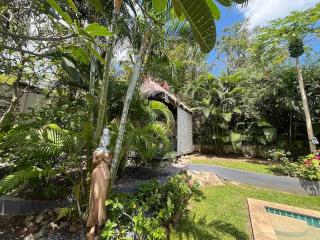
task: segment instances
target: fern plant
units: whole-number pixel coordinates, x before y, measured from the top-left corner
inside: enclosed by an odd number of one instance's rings
[[[58,173],[63,173],[64,175],[68,175],[67,170],[79,166],[79,165],[85,144],[85,140],[82,132],[78,133],[63,129],[55,124],[47,124],[39,128],[34,127],[28,128],[28,124],[21,124],[11,129],[7,134],[3,135],[0,141],[0,155],[3,161],[5,161],[11,164],[15,170],[14,172],[0,180],[0,194],[6,193],[20,186],[21,187],[28,183],[30,180],[47,178],[48,179],[54,176]],[[69,178],[70,181],[76,181],[72,178]]]
[[[28,168],[21,169],[14,172],[4,177],[0,182],[0,195],[4,194],[24,184],[28,183],[31,179],[35,179],[44,177],[48,177],[53,175],[57,172],[53,169],[43,169],[35,167],[26,167]]]

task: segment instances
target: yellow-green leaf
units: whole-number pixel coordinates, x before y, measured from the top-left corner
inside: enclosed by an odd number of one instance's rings
[[[163,12],[166,8],[167,4],[167,0],[152,0],[152,6],[155,11],[159,12]]]
[[[179,3],[177,0],[172,0],[173,8],[174,6],[174,11],[177,17],[180,18],[181,16],[181,11]]]
[[[89,48],[91,53],[103,64],[106,64],[106,62],[102,57],[95,49],[88,45],[87,47]]]
[[[90,60],[89,59],[89,54],[82,48],[75,46],[71,46],[68,50],[73,57],[83,63],[87,65],[89,65]]]
[[[220,18],[220,11],[216,5],[213,1],[214,0],[206,0],[206,2],[214,19],[219,20]]]
[[[67,0],[68,5],[72,8],[72,9],[76,14],[78,11],[78,10],[74,2],[72,1],[74,0]]]
[[[113,35],[112,32],[111,32],[105,27],[97,23],[91,23],[93,24],[89,24],[84,30],[89,34],[93,36],[111,36]]]
[[[50,5],[69,25],[72,25],[73,22],[71,17],[65,12],[62,9],[59,5],[55,0],[47,0],[47,1]]]

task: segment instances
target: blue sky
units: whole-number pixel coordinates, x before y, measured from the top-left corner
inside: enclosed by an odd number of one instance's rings
[[[243,14],[236,8],[230,8],[222,7],[220,8],[221,12],[221,19],[218,21],[216,23],[217,38],[221,37],[222,35],[223,29],[234,24],[239,21],[241,21],[245,18]],[[213,61],[214,63],[213,73],[216,75],[222,70],[224,69],[224,65],[222,62],[218,62],[216,56],[216,52],[214,48],[209,54],[207,60],[210,65]]]
[[[269,21],[279,18],[287,16],[291,11],[298,10],[304,10],[312,7],[316,5],[320,0],[250,0],[247,6],[248,7],[240,8],[235,7],[231,8],[226,8],[220,5],[219,7],[221,11],[221,19],[216,22],[217,34],[218,38],[221,37],[224,28],[244,19],[248,17],[251,27],[259,26],[263,26],[267,25]],[[214,62],[215,65],[213,71],[214,74],[218,74],[220,72],[224,69],[224,65],[220,62],[217,61],[216,56],[215,49],[209,53],[207,60],[209,64],[210,63]],[[320,47],[316,46],[318,50]]]

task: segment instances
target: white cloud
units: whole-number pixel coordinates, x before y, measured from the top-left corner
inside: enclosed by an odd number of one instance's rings
[[[244,16],[249,19],[251,27],[260,26],[266,25],[269,21],[279,18],[287,16],[291,11],[298,10],[304,10],[313,7],[315,4],[320,2],[320,0],[250,0],[247,7],[239,9],[244,15]]]

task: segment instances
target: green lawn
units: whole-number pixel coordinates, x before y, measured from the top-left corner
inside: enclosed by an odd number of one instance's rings
[[[220,166],[225,167],[243,170],[259,173],[266,174],[274,174],[272,171],[273,165],[266,162],[255,160],[244,159],[224,158],[216,158],[212,157],[214,158],[191,158],[190,160],[192,163],[201,164]]]
[[[246,200],[248,198],[252,198],[270,201],[294,206],[304,208],[320,210],[320,197],[296,195],[278,192],[269,190],[243,186],[230,185],[215,187],[209,187],[204,190],[205,195],[205,199],[200,202],[192,202],[190,205],[191,211],[189,217],[182,220],[172,235],[172,239],[177,240],[184,239],[205,240],[209,239],[230,240],[247,240],[251,239],[251,231]]]

